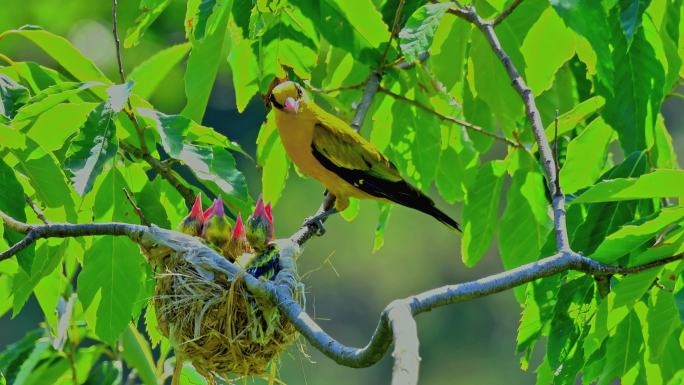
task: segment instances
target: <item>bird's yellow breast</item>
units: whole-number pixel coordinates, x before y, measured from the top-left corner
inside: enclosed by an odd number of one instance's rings
[[[318,180],[334,195],[339,199],[346,200],[346,197],[369,198],[374,198],[350,184],[335,174],[324,167],[313,155],[312,146],[313,135],[317,121],[314,116],[307,111],[303,111],[296,115],[292,114],[284,113],[278,111],[276,114],[276,124],[284,147],[291,159],[304,174]]]

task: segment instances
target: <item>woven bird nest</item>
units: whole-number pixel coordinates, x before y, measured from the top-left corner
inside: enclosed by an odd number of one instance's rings
[[[216,259],[200,248],[188,246],[188,241],[196,242],[197,238],[157,229],[163,240],[155,239],[151,247],[143,247],[146,256],[157,272],[155,297],[153,301],[160,330],[172,342],[177,354],[190,360],[198,371],[208,377],[212,372],[221,375],[235,374],[243,376],[254,375],[265,375],[268,364],[296,340],[297,334],[294,328],[274,305],[266,299],[256,297],[247,290],[244,279],[246,273],[239,273],[229,278],[224,270],[216,264]],[[298,251],[291,249],[281,251],[286,254]],[[300,298],[299,293],[294,293],[295,298]]]

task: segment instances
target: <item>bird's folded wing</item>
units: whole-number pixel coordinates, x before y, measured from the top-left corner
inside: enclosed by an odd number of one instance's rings
[[[383,154],[378,151],[368,142],[344,123],[345,127],[335,127],[335,125],[326,125],[322,123],[316,123],[312,144],[312,150],[316,158],[324,157],[326,159],[319,159],[323,166],[337,173],[344,170],[352,171],[357,178],[364,176],[381,179],[392,182],[401,181],[402,179],[397,169]]]

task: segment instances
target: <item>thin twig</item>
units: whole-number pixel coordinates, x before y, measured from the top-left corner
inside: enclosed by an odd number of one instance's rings
[[[41,210],[33,201],[28,195],[24,194],[24,197],[26,202],[31,208],[37,216],[43,223],[48,224],[49,222]]]
[[[557,109],[555,110],[554,129],[554,160],[556,175],[555,181],[556,187],[556,191],[557,195],[561,190],[560,181],[560,172],[559,168],[560,168],[559,162],[558,151],[558,132],[559,110]]]
[[[517,148],[522,146],[522,145],[502,136],[497,135],[469,122],[456,118],[442,114],[431,108],[415,100],[411,99],[399,94],[395,93],[388,89],[380,86],[379,91],[401,101],[414,106],[436,116],[440,119],[454,123],[473,131],[500,141],[504,142],[509,145]]]
[[[338,92],[340,91],[355,90],[360,89],[367,85],[367,80],[360,83],[352,85],[346,86],[341,86],[329,89],[323,89],[314,87],[309,84],[308,85],[310,90],[315,93],[321,93],[325,94]]]
[[[136,203],[133,197],[129,191],[124,187],[122,189],[127,199],[133,208],[136,214],[139,218],[142,224],[146,226],[150,226],[151,224],[146,218],[139,206]]]
[[[120,48],[120,42],[118,32],[118,25],[117,8],[118,4],[117,0],[112,0],[112,9],[113,27],[112,31],[115,45],[116,57],[121,84],[125,83],[125,76],[122,63]]]
[[[168,181],[183,197],[187,205],[191,206],[195,198],[194,193],[191,189],[183,184],[170,169],[161,161],[157,159],[150,154],[127,143],[128,142],[120,141],[120,146],[123,150],[129,153],[135,157],[143,160],[149,164],[160,176]]]
[[[524,0],[514,0],[511,4],[510,6],[505,9],[497,16],[491,21],[491,24],[495,27],[505,20],[522,2]]]
[[[416,61],[408,62],[401,58],[396,61],[388,66],[403,70],[409,69],[415,67],[417,63],[421,63],[426,61],[430,56],[430,52],[424,52],[419,54]]]
[[[112,12],[113,26],[112,30],[115,46],[115,54],[121,83],[124,84],[126,81],[125,73],[123,67],[120,45],[120,41],[118,33],[118,25],[117,8],[118,4],[117,0],[112,0]],[[149,152],[146,145],[144,135],[144,127],[141,126],[135,116],[130,99],[127,99],[127,108],[125,112],[129,119],[133,124],[138,135],[141,149],[145,152]]]

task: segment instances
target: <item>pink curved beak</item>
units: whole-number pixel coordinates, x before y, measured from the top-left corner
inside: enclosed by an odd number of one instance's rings
[[[292,97],[288,97],[285,101],[284,108],[285,111],[290,112],[297,113],[299,108],[300,100],[296,100]]]

